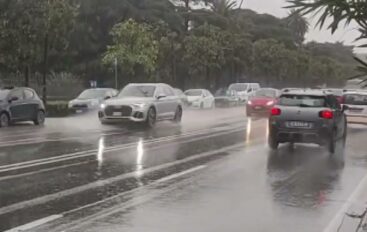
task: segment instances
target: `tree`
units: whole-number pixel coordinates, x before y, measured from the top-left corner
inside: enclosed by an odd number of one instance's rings
[[[288,16],[288,17],[285,18],[285,22],[287,26],[291,31],[294,37],[295,41],[298,46],[301,46],[304,41],[305,37],[305,36],[308,31],[309,24],[306,19],[299,14],[300,13],[295,10],[291,10],[291,11]]]
[[[350,1],[328,0],[288,0],[289,5],[288,8],[295,8],[300,14],[305,15],[314,12],[320,14],[317,24],[322,28],[325,24],[328,18],[332,19],[331,23],[327,26],[333,34],[342,23],[350,24],[353,20],[359,27],[359,31],[361,34],[359,40],[367,38],[367,5],[365,1],[352,0]],[[355,60],[361,65],[356,69],[362,73],[351,78],[354,78],[362,77],[367,75],[367,63],[361,59],[355,56]],[[363,47],[367,47],[367,43],[361,46]]]
[[[104,55],[103,59],[103,63],[107,65],[112,65],[115,61],[117,59],[119,65],[125,73],[131,76],[135,76],[139,70],[143,70],[144,73],[151,76],[152,72],[155,71],[158,55],[158,43],[154,37],[151,26],[144,23],[137,23],[134,19],[130,19],[124,22],[116,24],[113,28],[111,34],[113,38],[113,44],[107,47],[107,51]]]
[[[48,63],[49,51],[54,55],[66,49],[68,44],[66,36],[72,29],[74,24],[74,20],[77,13],[77,8],[71,0],[2,0],[0,3],[1,8],[0,15],[0,47],[5,58],[3,59],[6,65],[12,69],[18,71],[24,68],[25,78],[25,85],[28,85],[28,76],[30,67],[37,67],[42,66],[43,78],[43,98],[46,102],[46,77],[48,70]]]
[[[213,71],[217,71],[221,68],[224,63],[224,51],[222,46],[223,42],[223,38],[220,29],[216,27],[206,24],[195,29],[194,33],[185,38],[185,51],[184,60],[188,66],[190,74],[197,76],[205,76],[205,83],[208,88],[213,88],[213,76],[215,75]]]

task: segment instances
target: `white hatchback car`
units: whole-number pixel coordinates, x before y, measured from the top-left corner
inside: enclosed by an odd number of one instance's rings
[[[189,103],[192,107],[203,109],[214,108],[215,106],[215,99],[214,97],[208,90],[204,89],[192,89],[185,91],[185,94]]]
[[[345,113],[347,116],[348,122],[355,123],[366,123],[367,121],[367,92],[363,91],[354,91],[352,92],[346,92],[344,95],[343,100],[343,104],[348,107],[346,107],[346,109]]]

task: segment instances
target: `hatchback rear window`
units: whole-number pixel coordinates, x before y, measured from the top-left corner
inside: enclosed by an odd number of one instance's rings
[[[355,105],[367,105],[367,95],[353,94],[347,94],[349,95],[345,95],[344,99],[344,103],[346,104]]]
[[[279,100],[278,103],[279,105],[286,106],[308,107],[325,107],[326,105],[326,101],[325,97],[321,96],[300,95],[282,95]]]

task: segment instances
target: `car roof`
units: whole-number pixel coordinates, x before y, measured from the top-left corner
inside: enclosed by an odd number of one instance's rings
[[[325,91],[317,89],[285,89],[284,91],[283,89],[282,95],[302,95],[319,96],[324,96],[331,95],[333,94],[329,94]]]
[[[189,89],[184,92],[191,91],[209,91],[205,89]]]
[[[261,88],[256,91],[264,90],[268,90],[279,91],[278,89],[272,88]]]
[[[169,86],[168,84],[162,83],[131,83],[127,85],[140,86]]]
[[[349,92],[345,92],[344,95],[350,95],[354,94],[361,95],[367,95],[367,91],[347,91]]]

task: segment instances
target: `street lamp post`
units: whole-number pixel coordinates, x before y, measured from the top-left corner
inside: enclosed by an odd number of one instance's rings
[[[118,61],[116,57],[114,61],[115,75],[115,89],[118,89],[118,74],[117,63]]]

